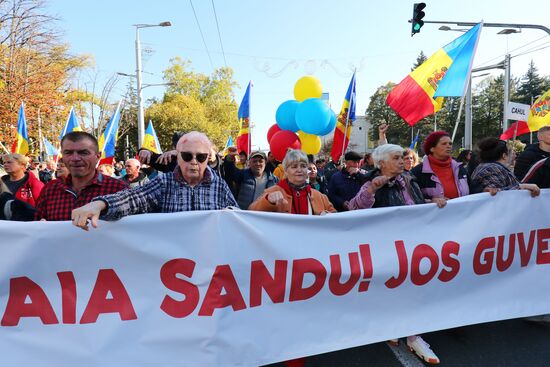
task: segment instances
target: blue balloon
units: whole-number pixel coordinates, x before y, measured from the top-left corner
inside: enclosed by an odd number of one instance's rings
[[[289,130],[296,133],[299,129],[296,123],[295,115],[297,108],[300,104],[300,102],[293,100],[289,100],[282,103],[278,108],[276,112],[276,117],[277,125],[283,130]]]
[[[311,98],[302,102],[298,107],[296,111],[296,122],[300,130],[304,131],[306,133],[316,135],[326,130],[331,118],[331,110],[326,102],[319,98]]]
[[[337,119],[336,114],[332,111],[330,111],[330,115],[331,115],[329,124],[328,124],[326,129],[318,133],[319,136],[323,136],[327,135],[332,132],[335,128],[337,123]]]

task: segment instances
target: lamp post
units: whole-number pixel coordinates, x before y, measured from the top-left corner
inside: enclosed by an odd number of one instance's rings
[[[141,58],[141,47],[139,35],[139,28],[162,27],[167,27],[171,26],[171,22],[168,21],[157,24],[133,24],[136,28],[136,39],[135,43],[136,55],[136,71],[137,87],[138,109],[138,147],[142,147],[141,146],[143,142],[145,127],[144,126],[144,112],[143,105],[142,88],[143,90],[141,76],[142,71]]]

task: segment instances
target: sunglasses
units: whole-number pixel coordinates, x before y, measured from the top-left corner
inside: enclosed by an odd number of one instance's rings
[[[194,158],[196,158],[197,162],[202,163],[204,163],[208,158],[209,154],[207,153],[200,153],[194,154],[190,152],[180,152],[181,158],[186,162],[190,162]]]

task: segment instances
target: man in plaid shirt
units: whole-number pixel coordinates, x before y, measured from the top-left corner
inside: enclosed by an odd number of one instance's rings
[[[217,210],[232,206],[238,206],[227,184],[208,167],[208,159],[212,145],[207,136],[195,131],[184,135],[180,139],[176,147],[177,155],[177,166],[174,171],[160,176],[143,186],[109,195],[97,197],[90,203],[80,208],[73,210],[72,216],[73,224],[86,230],[90,219],[93,228],[97,227],[97,219],[114,220],[129,215],[152,212],[160,212],[165,213],[198,210]]]
[[[88,203],[97,196],[111,194],[127,188],[127,184],[119,180],[105,176],[97,172],[96,167],[101,156],[97,140],[93,135],[80,131],[75,131],[67,134],[63,137],[61,143],[63,163],[68,167],[70,174],[67,178],[49,181],[44,187],[36,205],[35,220],[60,221],[71,220],[71,211]]]

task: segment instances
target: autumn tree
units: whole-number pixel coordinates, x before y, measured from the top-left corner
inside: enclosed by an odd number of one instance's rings
[[[87,56],[71,56],[68,52],[68,46],[60,41],[60,34],[55,28],[55,18],[48,15],[44,8],[44,0],[10,0],[0,2],[0,140],[9,144],[13,139],[15,134],[19,105],[25,101],[28,132],[31,140],[38,138],[38,122],[40,118],[45,136],[51,139],[59,132],[63,119],[64,99],[75,71],[86,66],[89,60]],[[31,150],[36,150],[37,146],[31,146]]]
[[[154,102],[146,111],[146,120],[152,120],[163,149],[168,149],[171,144],[171,137],[174,131],[187,131],[196,130],[207,134],[210,138],[219,148],[223,147],[231,132],[238,130],[237,113],[237,104],[234,97],[233,88],[237,86],[233,78],[233,71],[229,68],[220,68],[215,70],[209,75],[198,73],[192,70],[190,61],[186,61],[180,58],[176,58],[171,61],[172,65],[164,72],[164,81],[170,84],[162,100]]]

